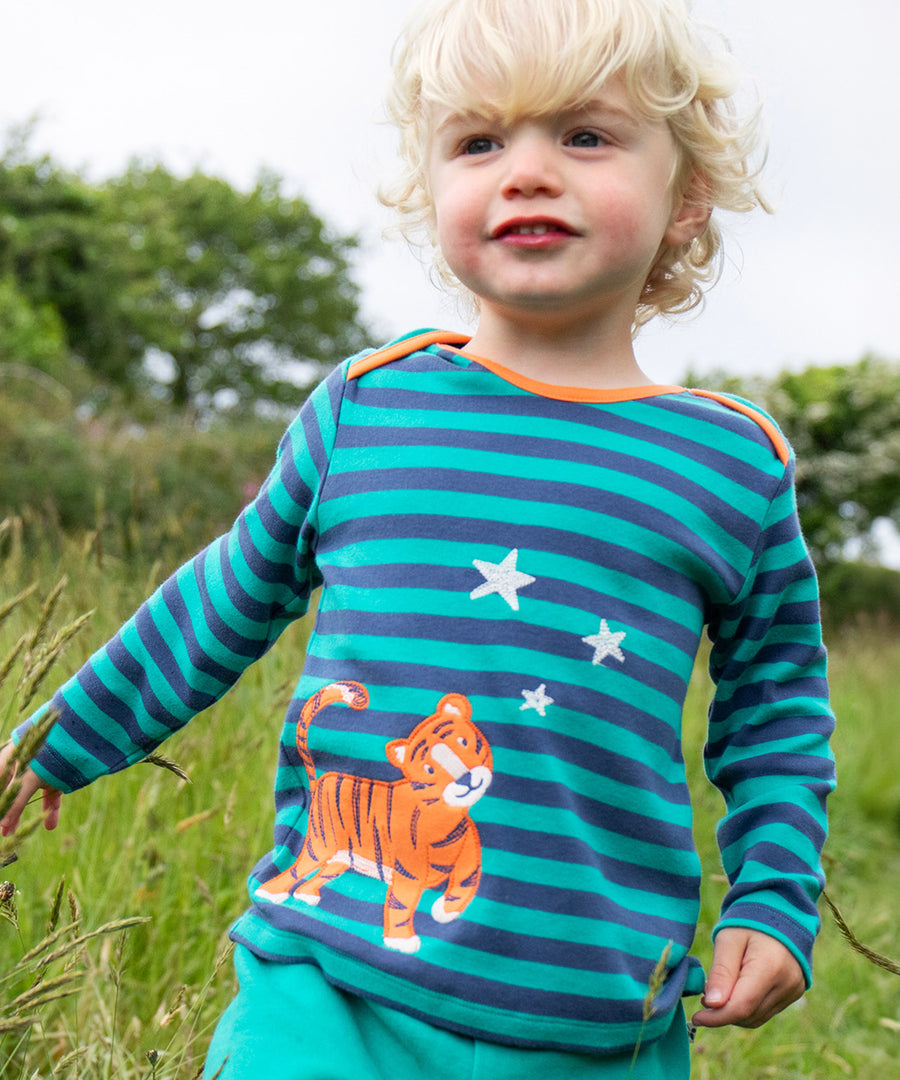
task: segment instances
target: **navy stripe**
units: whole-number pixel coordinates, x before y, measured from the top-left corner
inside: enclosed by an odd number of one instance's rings
[[[725,430],[766,450],[773,466],[777,466],[772,442],[760,425],[742,413],[712,399],[693,395],[689,394],[660,396],[652,400],[652,406],[695,420],[709,423],[710,438],[714,438],[717,429]],[[756,466],[748,461],[744,471],[737,459],[709,447],[710,458],[715,470],[734,476],[742,485],[750,487],[752,483],[751,474],[758,471]]]
[[[541,573],[521,596],[520,601],[539,600],[565,608],[602,613],[608,620],[637,626],[646,621],[651,603],[654,636],[693,657],[696,647],[696,628],[678,621],[657,610],[658,598],[648,596],[644,603],[633,602],[613,591],[600,591],[586,584],[559,579]],[[483,577],[474,566],[462,567],[399,563],[378,566],[379,589],[429,589],[456,594],[460,600],[467,599],[472,589],[483,583]],[[472,640],[482,643],[487,636],[494,643],[516,633],[516,628],[508,626],[509,620],[457,619],[459,636],[452,639],[464,643]],[[327,568],[327,583],[331,588],[341,585],[371,589],[372,565],[343,567],[335,565]],[[602,566],[589,558],[590,550],[578,553],[585,565],[585,576],[597,573]],[[435,620],[435,626],[446,625],[453,616],[424,616]],[[595,545],[587,540],[585,546],[588,550]],[[520,569],[527,569],[525,562],[520,562]],[[619,567],[609,567],[618,574]],[[543,640],[544,628],[539,628]],[[325,632],[322,623],[319,631]]]
[[[557,507],[579,506],[592,513],[639,526],[657,535],[660,548],[674,550],[680,547],[714,571],[720,573],[728,567],[721,553],[697,533],[693,523],[681,520],[656,507],[629,496],[573,483],[512,477],[503,478],[502,484],[490,484],[486,474],[436,466],[424,472],[418,469],[396,468],[370,473],[360,471],[331,475],[326,490],[326,499],[331,501],[345,496],[390,491],[439,493],[443,505],[456,494],[494,495],[524,503],[537,503],[552,515]],[[746,519],[734,513],[733,534],[739,538],[757,536]]]
[[[479,674],[477,679],[461,669],[432,665],[408,663],[401,659],[356,663],[357,674],[364,673],[359,681],[371,685],[396,686],[428,690],[442,695],[450,691],[496,697],[502,699],[521,699],[521,688],[534,680],[533,672]],[[605,694],[584,688],[575,688],[578,699],[587,706],[584,710],[586,716],[614,716],[616,724],[624,730],[638,734],[648,742],[656,744],[670,754],[678,741],[678,733],[663,719]],[[304,672],[315,679],[335,677],[334,661],[330,657],[308,652]],[[484,722],[478,720],[478,726],[485,730]]]
[[[192,664],[197,670],[217,680],[224,686],[231,685],[241,672],[225,665],[209,655],[201,645],[194,631],[190,613],[176,579],[172,578],[162,586],[160,595],[182,634],[185,645]],[[228,642],[220,642],[231,651],[239,653],[247,651],[246,640],[232,633],[228,633]],[[167,655],[170,662],[177,662],[168,643],[158,637],[161,647],[159,657]],[[149,636],[141,635],[148,645],[150,653],[159,661],[156,651],[149,644]],[[243,648],[232,648],[232,644],[243,644]],[[205,621],[204,627],[209,628],[209,622]],[[201,592],[207,592],[201,584]],[[209,599],[206,595],[207,604]]]
[[[600,416],[604,431],[660,446],[679,454],[691,463],[699,462],[756,494],[771,494],[772,476],[752,462],[721,450],[715,444],[718,430],[722,429],[765,448],[776,467],[770,439],[753,420],[721,404],[685,393],[658,396],[645,399],[632,409],[646,415],[646,420],[624,416],[621,405],[585,403],[547,399],[524,391],[503,395],[481,394],[475,386],[472,394],[432,391],[411,390],[394,384],[361,386],[358,380],[346,394],[359,405],[374,410],[406,409],[421,412],[437,410],[468,415],[466,425],[478,422],[469,418],[483,413],[547,422],[560,419],[569,424],[581,424],[587,430],[596,428]],[[698,439],[656,426],[652,412],[660,408],[698,422]],[[701,443],[699,424],[707,424],[707,440]]]
[[[490,638],[490,647],[508,647],[524,649],[560,658],[589,661],[593,653],[579,634],[541,628],[524,622],[475,620],[438,616],[410,617],[401,613],[382,612],[370,624],[374,636],[388,638],[392,636],[457,644],[483,644],[486,638]],[[676,702],[683,702],[686,690],[685,681],[666,668],[631,653],[627,661],[627,674],[643,685],[650,685]],[[317,635],[321,640],[330,635],[354,634],[361,639],[367,636],[359,631],[366,615],[348,608],[321,612],[317,624]],[[585,616],[585,634],[596,632],[600,614],[595,618]],[[619,618],[612,612],[610,619]]]
[[[231,640],[245,643],[241,648],[238,644],[232,651],[256,658],[260,652],[260,640],[265,641],[269,622],[274,614],[280,612],[297,594],[297,590],[283,589],[277,598],[272,590],[258,598],[253,597],[239,581],[237,574],[231,565],[226,542],[220,542],[208,549],[209,557],[218,559],[221,579],[228,599],[238,612],[252,622],[260,624],[260,639],[255,642],[251,639],[232,635]],[[203,595],[204,613],[216,636],[223,640],[229,640],[228,635],[232,633],[231,628],[223,621],[205,589],[205,575],[197,578]]]
[[[121,637],[117,635],[107,646],[107,657],[137,691],[137,704],[157,722],[174,731],[183,726],[183,719],[170,711],[160,702],[148,683],[143,663],[133,656],[123,643]],[[93,699],[105,712],[108,708],[115,717],[123,716],[123,710],[118,697],[106,689],[97,677],[91,688],[96,687],[97,697]],[[126,723],[134,720],[135,744],[142,745],[149,740],[138,723],[138,713],[130,709],[124,713],[127,718]]]
[[[322,529],[317,553],[323,565],[328,566],[330,553],[341,549],[351,534],[361,542],[400,539],[448,540],[458,544],[485,544],[489,526],[489,542],[501,547],[553,551],[558,554],[610,567],[619,573],[650,582],[663,593],[696,605],[700,596],[706,595],[709,603],[728,602],[739,590],[743,581],[742,573],[720,558],[714,570],[702,567],[699,559],[660,540],[661,551],[654,557],[619,544],[607,537],[591,536],[545,524],[521,524],[462,517],[445,517],[428,514],[395,513],[366,516],[364,528],[358,523],[342,521]],[[688,561],[697,578],[685,572]],[[660,561],[666,555],[670,561]]]
[[[90,782],[90,778],[80,771],[67,757],[63,757],[52,745],[45,744],[41,751],[41,762],[54,777],[66,777],[67,785],[74,790],[83,786]],[[87,739],[78,737],[86,733],[86,726],[81,720],[67,720],[67,728],[70,734],[85,748],[89,748]]]
[[[810,874],[810,867],[805,861],[792,852],[777,844],[765,842],[753,843],[751,851],[755,863],[771,868],[774,874],[788,876],[801,876]]]
[[[686,852],[693,850],[693,840],[690,827],[667,822],[597,799],[593,799],[568,789],[561,790],[558,782],[532,778],[495,776],[491,789],[491,798],[505,798],[514,803],[537,807],[544,806],[555,809],[564,809],[572,813],[589,827],[601,829],[627,839],[660,844],[673,850]]]
[[[565,881],[563,864],[584,865],[598,868],[604,878],[612,883],[641,890],[651,883],[650,893],[656,892],[682,900],[695,899],[697,894],[696,857],[691,847],[685,847],[670,854],[671,862],[677,865],[690,862],[692,871],[683,873],[650,867],[602,852],[580,837],[560,835],[482,821],[477,826],[485,849],[504,851],[514,854],[525,852],[536,858],[560,863],[560,881]],[[548,887],[561,889],[572,896],[566,903],[576,904],[573,912],[582,913],[591,906],[593,894],[582,895],[578,890],[567,890],[553,882],[548,882]],[[497,895],[507,903],[518,894],[517,889],[510,889]],[[541,910],[553,911],[561,901],[556,892],[551,892],[557,898]]]
[[[782,741],[795,740],[800,743],[817,728],[824,728],[829,731],[832,725],[830,717],[806,713],[789,713],[785,715],[777,715],[761,724],[745,723],[734,732],[708,743],[706,752],[709,756],[716,758],[725,756],[729,749],[760,747]],[[752,766],[758,759],[754,758],[747,764]],[[797,765],[796,760],[791,763]]]
[[[525,907],[530,910],[609,922],[628,930],[632,930],[690,947],[694,937],[693,928],[673,919],[667,919],[640,912],[617,903],[601,893],[591,893],[544,884],[530,883],[483,873],[478,896],[500,903],[510,903],[511,897],[516,907]],[[507,947],[494,950],[501,955],[516,955],[515,949],[520,953],[530,947],[533,936],[506,931]],[[576,967],[581,965],[572,962],[571,950],[580,948],[584,943],[560,942],[569,959],[565,966]],[[698,879],[692,879],[685,898],[694,899],[698,886]],[[491,932],[491,936],[502,932],[494,928]],[[607,861],[603,860],[603,870],[607,870]],[[677,891],[665,895],[678,896]]]
[[[53,698],[54,705],[61,710],[57,723],[64,724],[70,737],[80,746],[104,765],[107,771],[116,771],[124,767],[123,752],[71,709],[65,702],[60,693]],[[110,695],[89,668],[83,668],[76,680],[92,702],[102,708],[103,700],[109,705]],[[134,719],[134,714],[122,716],[117,713],[113,726],[120,728],[135,745],[148,741]],[[58,775],[66,777],[69,786],[75,787],[63,759],[55,755],[56,766],[65,770]]]
[[[439,449],[447,450],[450,457],[461,449],[519,458],[530,458],[543,467],[563,471],[575,464],[611,471],[620,476],[629,476],[677,494],[689,502],[702,507],[712,515],[745,517],[739,509],[710,490],[709,484],[696,481],[684,472],[692,464],[690,459],[668,465],[652,460],[637,457],[632,453],[616,449],[614,437],[630,436],[642,442],[654,442],[655,429],[641,425],[615,424],[592,429],[597,435],[597,444],[582,443],[549,435],[504,433],[465,428],[387,428],[363,424],[342,424],[338,446],[342,449],[358,448],[368,452],[379,447],[423,447],[432,452]],[[772,479],[753,470],[752,474],[760,490],[753,493],[765,497],[771,492]],[[755,522],[747,517],[745,530],[756,533]],[[659,445],[669,450],[668,440],[660,440]],[[675,470],[679,463],[682,471]]]
[[[733,813],[723,820],[718,831],[719,844],[724,852],[734,843],[740,843],[748,833],[759,826],[774,822],[790,822],[790,827],[805,836],[816,849],[821,849],[826,834],[822,824],[804,812],[795,804],[772,802],[763,807],[753,806]],[[807,767],[814,763],[805,757],[802,764]]]
[[[611,778],[644,791],[652,791],[674,806],[689,806],[689,793],[683,779],[668,781],[655,769],[636,759],[614,752],[591,741],[587,736],[582,739],[556,731],[551,732],[539,726],[503,724],[481,721],[480,725],[495,753],[502,747],[535,755],[535,762],[548,754],[554,759],[575,765],[597,776]],[[673,740],[673,749],[677,744],[677,735]]]
[[[559,970],[557,987],[573,985],[572,975],[576,973],[630,974],[646,986],[656,961],[634,960],[631,972],[624,967],[622,954],[615,946],[604,947],[584,942],[571,943],[545,937],[516,935],[497,928],[491,928],[486,956],[511,957],[555,967]],[[553,1017],[574,1017],[587,1011],[598,1018],[611,1009],[618,1019],[641,1018],[643,1001],[625,1002],[581,995],[557,988],[541,989],[514,986],[470,973],[466,975],[467,998],[477,1004]],[[425,962],[414,956],[385,955],[390,952],[379,945],[374,946],[325,922],[287,908],[274,905],[259,905],[256,912],[276,928],[296,932],[297,920],[305,924],[304,931],[314,938],[368,960],[376,967],[414,983],[424,975]],[[363,925],[380,925],[382,904],[336,894],[333,889],[323,888],[318,910],[326,915],[338,915]],[[414,920],[415,929],[420,935],[439,939],[449,934],[455,938],[462,934],[465,945],[465,923],[452,924],[449,930],[432,920],[426,911],[418,910]]]
[[[770,706],[773,694],[781,684],[777,671],[768,673],[770,677],[765,678],[766,672],[764,667],[757,673],[760,678],[759,684],[739,684],[727,700],[729,712],[748,710]],[[792,692],[790,696],[801,701],[824,700],[827,694],[827,684],[824,676],[812,674],[804,677],[793,677],[790,681]],[[721,710],[717,702],[711,715],[712,722],[719,722]],[[718,741],[710,745],[710,753],[717,754],[725,749]],[[826,717],[827,723],[826,732],[830,733],[832,722],[830,717]],[[807,716],[807,724],[812,727],[812,722]]]

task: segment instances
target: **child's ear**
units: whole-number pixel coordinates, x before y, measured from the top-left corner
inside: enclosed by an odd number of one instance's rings
[[[712,211],[712,200],[708,179],[701,173],[693,172],[673,210],[665,236],[666,242],[674,247],[688,243],[703,232],[709,223]]]

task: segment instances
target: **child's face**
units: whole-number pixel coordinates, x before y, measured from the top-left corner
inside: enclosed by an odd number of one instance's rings
[[[549,117],[528,117],[506,124],[488,116],[454,115],[447,109],[437,115],[429,162],[429,180],[434,204],[438,243],[452,271],[487,307],[514,317],[527,312],[531,320],[543,313],[568,319],[613,314],[626,320],[629,329],[641,291],[663,243],[684,243],[697,229],[681,220],[681,205],[672,183],[678,163],[675,145],[665,122],[648,120],[633,106],[621,81],[613,79],[589,106]]]

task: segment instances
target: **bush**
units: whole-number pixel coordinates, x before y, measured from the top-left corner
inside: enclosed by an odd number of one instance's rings
[[[283,425],[278,421],[216,419],[208,429],[200,429],[186,417],[165,415],[149,426],[140,425],[114,409],[90,418],[81,418],[71,409],[37,407],[7,393],[0,396],[0,511],[0,521],[11,516],[24,522],[26,544],[59,549],[63,535],[92,533],[99,554],[160,559],[170,564],[182,561],[226,528],[258,488],[271,466]]]
[[[860,562],[843,562],[829,565],[820,572],[820,586],[824,623],[831,630],[863,621],[897,628],[900,624],[900,572],[887,567]]]

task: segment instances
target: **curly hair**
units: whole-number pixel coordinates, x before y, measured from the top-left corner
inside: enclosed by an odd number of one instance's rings
[[[399,130],[402,170],[393,186],[381,192],[381,201],[399,211],[399,230],[410,243],[435,247],[434,264],[443,281],[459,285],[436,246],[434,213],[427,166],[436,109],[494,115],[510,122],[518,117],[548,115],[589,103],[612,76],[621,76],[636,107],[650,120],[665,120],[674,138],[678,163],[673,182],[679,194],[711,208],[737,212],[769,207],[758,183],[762,159],[758,107],[741,116],[734,102],[740,79],[723,40],[693,20],[683,0],[435,0],[412,16],[394,51],[393,78],[385,103],[388,117]],[[663,246],[645,284],[635,316],[635,330],[656,315],[686,312],[700,304],[705,288],[719,276],[723,236],[713,214],[703,232],[689,243]]]

